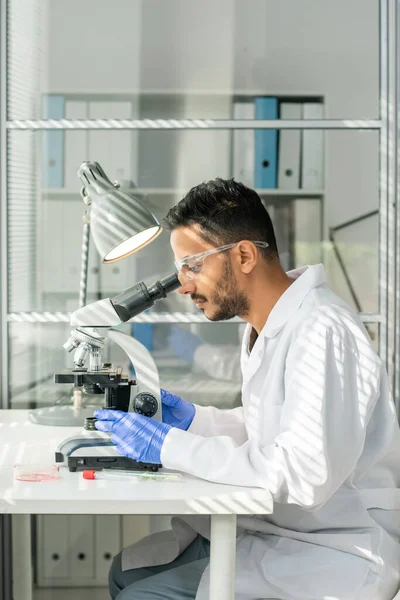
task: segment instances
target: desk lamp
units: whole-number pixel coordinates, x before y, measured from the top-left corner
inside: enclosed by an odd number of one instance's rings
[[[91,231],[96,248],[105,264],[112,263],[124,258],[143,248],[153,240],[162,232],[162,228],[156,218],[131,190],[121,190],[118,183],[112,183],[98,163],[86,161],[82,163],[78,171],[78,175],[82,182],[81,195],[89,210],[85,213],[83,231],[81,270],[79,301],[79,309],[86,305],[88,258],[89,240]],[[93,407],[84,408],[82,389],[74,387],[72,393],[72,405],[56,405],[49,407],[38,408],[30,411],[30,419],[36,423],[51,425],[74,426],[80,426],[84,419],[93,415]],[[178,285],[174,281],[175,289]]]

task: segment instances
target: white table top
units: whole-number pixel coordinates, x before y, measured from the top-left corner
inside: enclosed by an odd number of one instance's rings
[[[28,421],[28,410],[0,410],[0,513],[7,514],[264,514],[272,512],[272,498],[268,492],[259,488],[249,488],[212,483],[185,475],[182,481],[145,481],[134,479],[127,481],[106,480],[90,481],[84,480],[81,473],[70,473],[66,467],[60,467],[60,479],[52,482],[22,482],[14,479],[14,465],[29,462],[41,462],[54,465],[54,450],[63,439],[79,433],[80,428],[40,426]]]

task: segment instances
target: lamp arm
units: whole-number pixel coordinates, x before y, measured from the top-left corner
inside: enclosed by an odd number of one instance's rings
[[[350,293],[354,303],[358,311],[362,312],[361,302],[360,301],[353,285],[341,254],[335,238],[335,233],[340,230],[356,224],[362,221],[378,214],[379,210],[374,210],[369,212],[335,226],[329,229],[329,239],[342,272],[347,284]]]
[[[329,239],[332,245],[333,250],[339,265],[348,287],[350,294],[358,312],[362,312],[362,309],[360,301],[353,285],[340,252],[335,238],[333,228],[329,232]]]
[[[87,295],[88,262],[89,254],[90,230],[90,221],[88,216],[86,212],[83,218],[82,244],[81,249],[81,266],[80,277],[79,300],[79,309],[86,305]]]
[[[374,210],[369,212],[348,221],[342,223],[329,229],[329,239],[332,245],[333,250],[346,282],[351,296],[358,312],[362,312],[362,308],[360,300],[353,285],[349,274],[341,254],[335,237],[335,233],[340,230],[360,222],[373,216],[379,215],[379,210]],[[367,324],[366,328],[372,340],[376,339],[374,333]]]

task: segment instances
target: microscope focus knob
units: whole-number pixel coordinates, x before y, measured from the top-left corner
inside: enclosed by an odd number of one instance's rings
[[[151,417],[155,415],[158,409],[158,402],[155,396],[148,392],[141,392],[135,397],[134,402],[134,411],[144,416]]]

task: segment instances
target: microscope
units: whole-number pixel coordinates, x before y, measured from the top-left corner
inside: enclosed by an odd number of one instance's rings
[[[106,298],[79,308],[71,316],[71,325],[74,329],[64,347],[69,352],[74,352],[73,362],[76,368],[63,370],[55,373],[54,378],[55,383],[72,383],[75,391],[83,390],[90,393],[104,394],[105,404],[104,408],[123,411],[132,411],[161,421],[161,407],[158,369],[149,351],[138,340],[112,327],[120,324],[145,311],[180,286],[177,274],[173,273],[148,286],[141,282],[112,298]],[[157,470],[161,465],[142,463],[118,455],[110,439],[110,435],[96,430],[94,417],[86,417],[83,430],[79,435],[68,438],[61,443],[56,452],[56,462],[66,464],[70,471],[89,469],[99,470],[106,468]],[[134,368],[136,377],[132,379],[117,366],[102,361],[102,352],[107,338],[120,346],[126,353]]]

